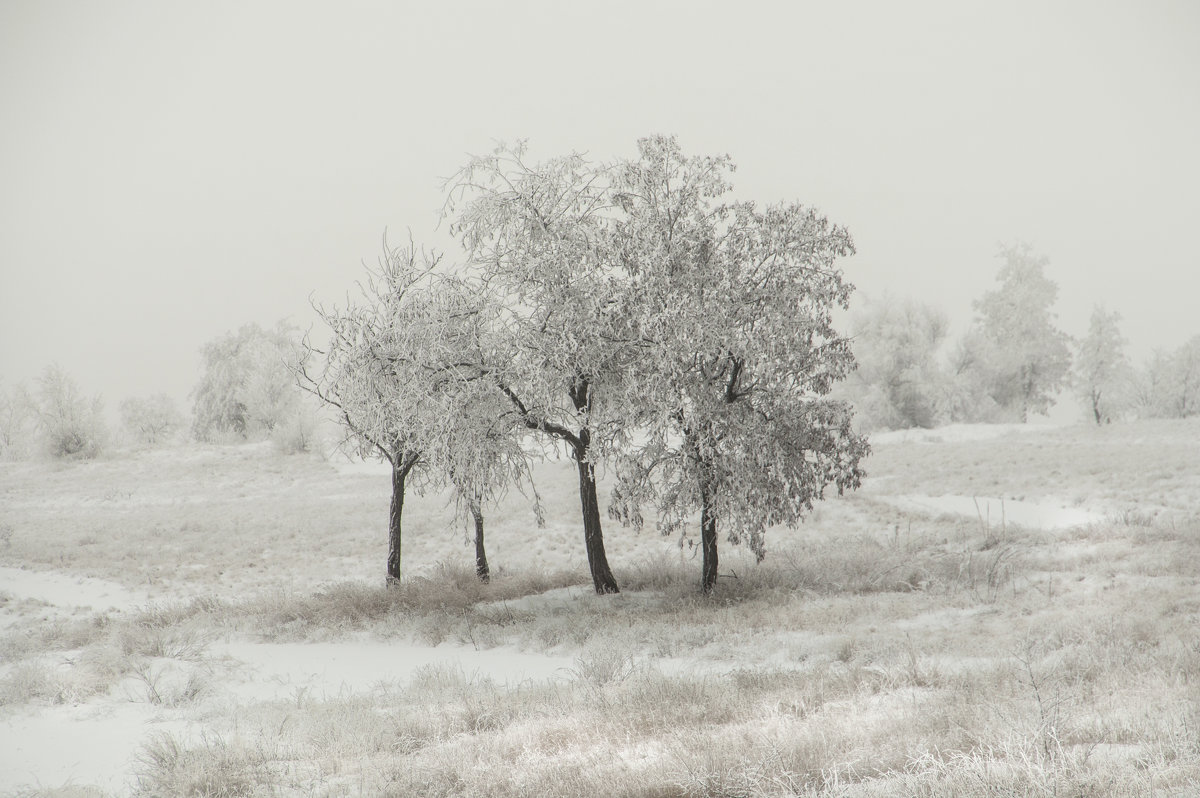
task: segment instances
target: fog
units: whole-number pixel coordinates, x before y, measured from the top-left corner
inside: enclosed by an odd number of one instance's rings
[[[673,132],[688,153],[732,155],[738,195],[766,202],[795,199],[818,207],[853,233],[859,253],[842,264],[859,290],[919,296],[946,309],[958,333],[971,319],[971,301],[994,284],[998,243],[1023,239],[1051,260],[1047,274],[1060,284],[1059,324],[1081,336],[1094,303],[1120,310],[1135,359],[1198,333],[1200,174],[1200,7],[1186,0],[1122,5],[1014,3],[689,4],[686,14],[665,4],[615,3],[586,8],[552,3],[469,4],[131,3],[69,4],[17,1],[0,6],[0,374],[5,386],[32,379],[52,360],[107,401],[164,391],[182,400],[198,378],[201,345],[247,322],[313,324],[310,300],[341,302],[379,251],[383,231],[457,251],[438,223],[443,178],[496,141],[528,136],[535,158],[581,149],[597,159],[634,154],[638,136]]]

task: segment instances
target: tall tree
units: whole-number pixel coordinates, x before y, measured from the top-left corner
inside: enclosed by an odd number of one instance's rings
[[[986,351],[980,372],[990,394],[997,403],[1026,422],[1031,412],[1044,413],[1052,406],[1055,395],[1067,379],[1071,363],[1070,338],[1055,326],[1052,309],[1058,293],[1058,285],[1044,274],[1049,259],[1035,254],[1027,244],[1002,247],[1000,254],[1003,261],[997,276],[999,286],[975,302],[978,326]]]
[[[607,245],[611,220],[607,167],[594,165],[576,154],[529,165],[523,143],[472,159],[449,183],[445,214],[469,254],[480,281],[492,294],[498,313],[482,369],[527,428],[564,444],[577,467],[585,548],[595,591],[602,594],[620,590],[607,561],[597,496],[596,468],[608,451],[625,439],[631,424],[625,407],[615,400],[636,347],[630,342],[626,298],[627,284]]]
[[[761,559],[765,551],[764,532],[769,526],[798,521],[831,483],[840,491],[860,485],[860,462],[868,450],[865,440],[852,430],[850,405],[827,397],[834,382],[845,378],[855,364],[849,341],[833,328],[832,308],[845,307],[852,289],[834,262],[854,250],[849,233],[799,203],[761,208],[750,202],[716,203],[730,189],[726,177],[734,168],[728,158],[688,158],[673,138],[655,137],[639,141],[640,157],[615,172],[614,197],[623,214],[613,241],[636,286],[629,297],[641,347],[625,401],[638,408],[645,439],[621,470],[611,512],[626,521],[641,522],[640,504],[653,503],[665,532],[681,528],[692,513],[699,510],[702,561],[701,590],[711,592],[718,576],[718,524],[732,542],[746,541]]]
[[[1129,379],[1129,362],[1124,351],[1126,341],[1119,329],[1120,314],[1095,307],[1092,312],[1087,335],[1079,341],[1074,363],[1075,388],[1097,425],[1108,422],[1124,400],[1122,393]]]

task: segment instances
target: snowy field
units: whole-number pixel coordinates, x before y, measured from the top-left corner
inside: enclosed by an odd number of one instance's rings
[[[268,446],[200,446],[116,454],[92,463],[0,463],[0,796],[437,796],[538,795],[586,796],[1200,795],[1200,422],[1184,420],[1107,426],[971,426],[878,435],[862,491],[823,502],[800,528],[771,530],[765,562],[723,542],[716,595],[698,597],[699,561],[690,545],[606,523],[604,539],[622,594],[597,598],[586,571],[573,464],[550,462],[535,471],[548,522],[539,529],[525,498],[515,493],[487,515],[491,585],[475,582],[472,550],[444,495],[411,496],[405,506],[405,585],[383,588],[389,480],[378,465],[281,456]]]

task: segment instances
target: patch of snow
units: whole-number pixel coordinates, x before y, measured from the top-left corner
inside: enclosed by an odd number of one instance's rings
[[[872,444],[885,444],[909,442],[930,443],[955,443],[987,440],[1004,437],[1020,433],[1043,432],[1058,429],[1061,425],[1048,423],[1008,424],[956,424],[930,429],[917,428],[891,431],[871,434],[869,438]]]
[[[226,657],[245,667],[236,669],[234,680],[225,684],[239,699],[258,700],[294,699],[299,693],[321,699],[370,690],[380,684],[401,684],[409,681],[418,669],[429,666],[446,666],[460,669],[464,674],[510,684],[571,677],[569,672],[576,664],[573,658],[520,651],[509,645],[480,650],[465,646],[446,643],[431,647],[404,642],[354,641],[333,643],[277,643],[231,642],[211,646],[209,652],[212,657]],[[246,678],[236,680],[238,672]]]
[[[382,460],[347,460],[343,458],[333,459],[329,463],[338,475],[361,476],[391,476],[391,464]]]
[[[991,528],[999,528],[1005,524],[1014,524],[1029,528],[1046,529],[1063,529],[1087,525],[1104,521],[1104,514],[1080,508],[1070,508],[1049,502],[1031,502],[988,497],[902,495],[896,496],[883,495],[878,498],[902,510],[916,511],[934,515],[941,514],[959,515],[982,520]]]
[[[89,704],[47,708],[3,716],[0,720],[0,792],[7,793],[30,787],[95,786],[109,793],[126,794],[134,787],[131,777],[140,748],[156,733],[186,734],[188,723],[177,720],[162,720],[155,711],[143,704],[106,704],[99,706]]]
[[[33,599],[61,607],[83,607],[95,610],[131,610],[149,603],[151,598],[142,591],[133,590],[109,581],[54,572],[34,571],[8,567],[0,567],[0,591],[11,594],[19,599]]]

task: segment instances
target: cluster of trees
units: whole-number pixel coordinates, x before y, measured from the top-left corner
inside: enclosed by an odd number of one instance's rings
[[[916,300],[885,297],[868,302],[851,317],[850,326],[859,367],[838,393],[856,406],[863,429],[927,428],[954,422],[1026,421],[1031,414],[1046,414],[1064,389],[1069,389],[1079,400],[1088,418],[1100,425],[1125,416],[1185,418],[1200,411],[1200,335],[1172,353],[1158,352],[1144,368],[1134,368],[1126,353],[1127,341],[1119,330],[1120,314],[1101,307],[1094,308],[1086,335],[1076,341],[1057,327],[1053,310],[1058,285],[1046,275],[1047,259],[1034,253],[1027,244],[1001,248],[997,286],[974,303],[974,325],[950,347],[946,314],[936,307]]]
[[[608,515],[628,524],[643,524],[643,509],[654,510],[661,532],[686,532],[686,520],[698,514],[704,592],[716,583],[718,530],[763,556],[766,527],[798,520],[831,485],[839,491],[859,486],[867,443],[851,426],[851,405],[828,394],[855,367],[849,341],[834,329],[832,312],[846,307],[851,290],[836,262],[854,250],[849,234],[806,206],[729,201],[730,159],[686,156],[672,137],[641,139],[638,157],[597,164],[575,154],[530,164],[522,144],[473,159],[448,183],[445,215],[466,256],[455,268],[413,246],[388,248],[357,303],[341,308],[317,308],[333,334],[324,349],[309,345],[299,373],[302,385],[339,413],[351,443],[390,461],[394,478],[387,578],[401,578],[401,522],[405,490],[448,485],[475,519],[478,555],[483,558],[483,508],[510,486],[527,484],[531,456],[564,451],[576,464],[585,550],[596,592],[611,593],[620,589],[606,558],[596,474],[602,464],[617,474]]]

